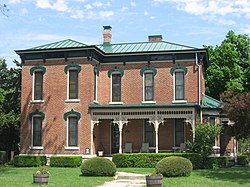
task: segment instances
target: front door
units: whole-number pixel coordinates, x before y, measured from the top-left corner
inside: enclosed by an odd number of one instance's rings
[[[111,128],[111,146],[112,154],[120,152],[119,151],[119,129],[117,124],[113,125],[112,123]]]

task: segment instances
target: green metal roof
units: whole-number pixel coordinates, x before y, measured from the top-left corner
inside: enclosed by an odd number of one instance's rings
[[[161,42],[145,42],[127,43],[116,44],[104,45],[96,45],[99,49],[106,53],[124,53],[143,52],[151,52],[166,51],[185,50],[194,50],[198,49],[193,47],[167,42],[163,41]]]
[[[90,104],[89,107],[91,109],[100,109],[117,108],[167,108],[184,107],[199,107],[199,105],[195,104],[114,104],[112,105],[106,104],[100,105],[102,104]]]
[[[38,50],[53,49],[68,48],[80,47],[84,47],[88,45],[69,39],[67,39],[65,40],[60,41],[47,44],[35,47],[28,49],[26,50]]]
[[[203,97],[202,108],[213,109],[221,109],[221,105],[220,101],[217,100],[209,96],[206,95]]]

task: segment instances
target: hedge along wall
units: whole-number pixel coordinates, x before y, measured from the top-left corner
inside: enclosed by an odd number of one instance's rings
[[[130,167],[149,168],[155,168],[156,164],[162,159],[166,157],[173,156],[180,156],[188,159],[192,162],[193,168],[194,169],[198,169],[202,168],[202,159],[200,154],[196,153],[134,153],[130,154],[114,154],[112,155],[113,157],[112,161],[116,164],[116,167]]]
[[[17,167],[30,167],[46,165],[47,162],[46,157],[47,156],[33,156],[23,155],[19,155],[18,157],[18,155],[14,157],[14,166]]]
[[[50,166],[53,167],[79,167],[82,163],[82,157],[80,156],[54,156],[50,157]]]

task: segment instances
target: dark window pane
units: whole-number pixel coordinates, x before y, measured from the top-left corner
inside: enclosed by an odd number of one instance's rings
[[[175,99],[178,100],[183,100],[184,98],[184,73],[182,72],[176,72],[175,75]]]
[[[150,148],[151,147],[155,146],[154,139],[155,139],[154,137],[154,133],[155,133],[153,124],[150,124],[147,119],[146,121],[145,119],[144,124],[144,141],[145,143],[149,143]]]
[[[78,122],[76,117],[69,117],[68,120],[68,146],[77,146],[78,136]]]
[[[120,102],[121,100],[121,75],[119,74],[113,74],[112,77],[112,101],[115,102]]]
[[[69,99],[78,99],[78,71],[76,70],[69,70]]]
[[[35,78],[34,85],[34,100],[42,100],[43,98],[43,72],[38,71],[34,73]]]
[[[96,102],[97,99],[96,97],[97,95],[96,91],[97,93],[96,85],[97,87],[97,76],[96,78],[97,75],[95,71],[94,76],[94,99]]]
[[[33,146],[42,146],[42,118],[40,117],[33,117]]]
[[[144,76],[145,80],[143,81],[145,81],[144,85],[145,83],[145,89],[144,87],[145,93],[145,101],[153,101],[154,99],[154,80],[153,73],[145,73]]]
[[[180,146],[181,143],[184,143],[184,126],[183,119],[176,119],[175,122],[175,146]]]

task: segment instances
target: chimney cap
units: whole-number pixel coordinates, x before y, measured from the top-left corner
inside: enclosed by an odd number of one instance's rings
[[[103,26],[104,30],[111,30],[112,27],[109,25],[105,26]]]

